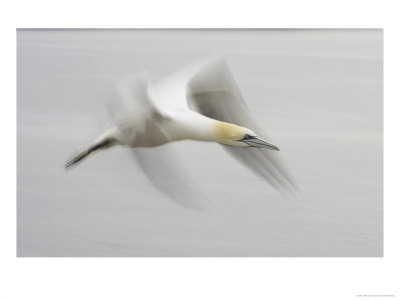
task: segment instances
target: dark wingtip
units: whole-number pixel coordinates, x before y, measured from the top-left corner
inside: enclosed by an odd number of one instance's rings
[[[73,160],[69,160],[65,162],[64,166],[65,170],[71,169],[70,168],[74,163],[74,161]]]

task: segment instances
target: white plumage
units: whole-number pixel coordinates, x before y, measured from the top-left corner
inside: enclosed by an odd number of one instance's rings
[[[135,148],[152,147],[175,141],[186,139],[219,143],[232,155],[259,175],[266,179],[272,186],[281,191],[295,190],[296,186],[275,150],[280,150],[277,146],[273,145],[252,117],[224,61],[215,59],[190,65],[156,81],[152,82],[143,76],[131,76],[120,82],[117,89],[118,95],[123,104],[123,112],[113,117],[115,125],[110,128],[100,135],[92,144],[78,152],[66,163],[66,167],[73,165],[90,154],[117,145],[124,145]],[[142,168],[159,188],[162,178],[151,167],[150,158],[146,156],[145,150],[134,150]]]

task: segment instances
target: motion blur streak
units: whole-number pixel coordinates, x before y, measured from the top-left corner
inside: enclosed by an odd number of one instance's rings
[[[280,150],[277,146],[266,140],[267,136],[256,123],[250,113],[224,61],[220,59],[208,59],[203,61],[192,64],[156,81],[152,82],[140,77],[130,76],[118,84],[118,93],[122,99],[116,97],[115,101],[121,101],[125,104],[117,106],[123,108],[119,113],[113,112],[113,126],[107,129],[92,143],[78,151],[68,159],[65,166],[69,168],[95,152],[108,149],[114,146],[121,145],[137,148],[157,147],[164,144],[177,141],[188,140],[218,143],[225,146],[230,154],[239,154],[242,162],[280,191],[293,191],[296,187],[293,180],[284,166],[279,156],[271,150]],[[157,187],[163,186],[162,191],[166,191],[166,186],[174,187],[174,192],[178,189],[177,185],[165,184],[166,178],[179,166],[161,162],[160,158],[166,156],[164,160],[171,161],[171,155],[167,156],[162,151],[158,153],[157,162],[150,154],[144,155],[145,151],[141,151],[137,158],[146,174]],[[169,196],[175,195],[179,197],[178,202],[182,204],[190,201],[187,196],[183,197],[179,194],[167,192]],[[177,180],[180,186],[183,182],[181,175]],[[194,106],[189,107],[189,101],[194,102]],[[240,148],[234,152],[229,151],[232,148]]]
[[[18,30],[17,35],[17,160],[17,211],[18,215],[17,250],[19,256],[383,256],[383,126],[383,84],[382,29],[365,30],[33,30]],[[103,151],[86,160],[71,172],[66,173],[63,168],[64,159],[76,145],[85,144],[108,127],[109,115],[123,108],[105,106],[113,96],[114,85],[127,75],[144,70],[151,70],[151,78],[163,78],[173,69],[218,53],[225,58],[242,95],[254,117],[273,139],[301,189],[301,197],[292,199],[278,193],[252,172],[238,163],[217,144],[194,141],[180,141],[151,149],[134,149],[139,160],[132,159],[132,150],[121,147]],[[176,163],[177,174],[172,174],[154,190],[141,170],[155,170],[164,163],[168,169]],[[198,196],[209,208],[204,212],[188,209],[166,200],[159,190],[168,193],[178,192],[188,196],[187,206],[196,205]],[[243,162],[257,165],[257,159]],[[161,172],[151,172],[150,176],[159,176]]]

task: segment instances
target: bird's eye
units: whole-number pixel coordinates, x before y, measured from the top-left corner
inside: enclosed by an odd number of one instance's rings
[[[241,141],[245,140],[254,139],[255,137],[251,135],[247,134],[244,134],[243,139]]]

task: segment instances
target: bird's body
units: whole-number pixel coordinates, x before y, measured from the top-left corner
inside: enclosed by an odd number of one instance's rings
[[[114,125],[104,132],[89,146],[81,150],[66,163],[67,168],[94,152],[118,145],[125,145],[133,148],[154,147],[180,140],[192,140],[218,143],[224,145],[231,154],[270,182],[277,189],[286,190],[295,186],[280,160],[271,150],[280,150],[270,142],[252,118],[228,69],[224,62],[219,60],[212,60],[188,66],[157,81],[151,82],[146,79],[135,77],[129,77],[118,85],[118,96],[121,101],[121,113],[113,116]],[[254,131],[264,138],[262,140]]]

